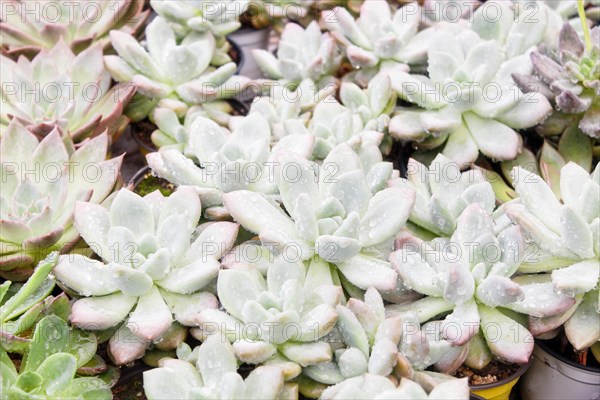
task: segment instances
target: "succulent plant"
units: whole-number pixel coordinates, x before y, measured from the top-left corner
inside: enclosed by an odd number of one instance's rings
[[[322,339],[334,329],[338,315],[335,308],[342,298],[342,289],[332,281],[327,263],[318,260],[306,264],[301,261],[292,261],[283,254],[272,259],[265,278],[258,269],[245,264],[245,259],[240,259],[233,267],[220,271],[217,286],[218,296],[224,310],[206,310],[199,315],[200,328],[192,330],[192,334],[202,339],[210,335],[217,336],[221,340],[231,340],[237,357],[243,362],[251,364],[269,364],[280,359],[304,367],[328,361],[332,358],[331,347]],[[300,373],[300,367],[286,368],[289,372],[286,379],[292,378]]]
[[[222,0],[218,1],[198,0],[187,1],[181,0],[172,1],[166,0],[151,0],[150,3],[154,11],[159,15],[168,21],[176,25],[175,29],[179,29],[185,34],[191,30],[199,32],[210,32],[216,37],[224,37],[240,28],[241,24],[238,20],[240,15],[247,7],[248,0]]]
[[[337,7],[330,11],[323,11],[322,22],[344,49],[345,54],[354,68],[361,69],[357,73],[346,75],[365,88],[371,77],[381,70],[398,69],[407,71],[408,67],[404,64],[422,64],[426,62],[426,52],[431,39],[434,35],[435,29],[428,29],[417,33],[422,10],[415,2],[401,8],[392,15],[388,2],[378,1],[364,1],[360,9],[360,17],[355,21],[348,9]]]
[[[56,299],[48,297],[55,285],[55,279],[49,275],[57,260],[57,253],[53,253],[45,260],[40,263],[26,284],[20,285],[7,281],[0,285],[0,320],[0,347],[6,351],[14,353],[25,353],[29,348],[31,340],[23,335],[32,328],[44,313],[47,305]]]
[[[472,204],[479,204],[483,210],[491,214],[495,207],[495,195],[491,185],[487,182],[483,173],[478,170],[470,170],[461,173],[459,164],[453,162],[439,153],[428,168],[414,159],[408,160],[407,178],[397,178],[387,184],[391,187],[407,187],[416,193],[415,205],[409,217],[409,222],[429,232],[434,235],[448,237],[453,234],[457,226],[458,218],[467,207]]]
[[[341,144],[347,144],[360,154],[365,153],[370,154],[382,144],[384,136],[383,132],[363,129],[363,123],[361,115],[342,105],[332,98],[329,98],[316,104],[307,127],[302,124],[288,124],[288,131],[314,137],[315,144],[312,157],[317,160],[322,160],[326,158],[332,149]]]
[[[75,150],[68,136],[62,138],[56,129],[40,141],[30,132],[13,120],[3,136],[0,147],[2,186],[0,217],[0,275],[10,279],[22,280],[32,273],[31,268],[53,251],[68,252],[76,243],[79,236],[72,224],[76,201],[92,203],[102,202],[113,190],[118,180],[122,157],[106,160],[108,137],[103,134],[84,143],[79,149]]]
[[[4,349],[0,348],[0,368],[2,383],[0,394],[3,398],[67,399],[80,398],[112,399],[112,394],[110,388],[102,379],[95,377],[81,377],[76,375],[77,368],[82,366],[92,359],[96,351],[96,338],[76,330],[71,330],[65,321],[54,315],[43,318],[36,326],[27,356],[23,361],[19,373]]]
[[[471,28],[484,40],[494,40],[498,42],[506,58],[510,59],[528,53],[541,44],[554,46],[558,39],[558,33],[564,21],[559,14],[542,2],[528,0],[524,1],[510,2],[496,0],[487,2],[474,12]],[[497,13],[499,18],[488,18],[492,13]]]
[[[559,315],[544,313],[545,310],[530,310],[525,302],[520,308],[530,314],[530,328],[534,334],[539,335],[550,332],[564,324],[566,336],[576,350],[582,350],[592,345],[600,339],[600,309],[598,305],[598,288],[600,273],[600,214],[599,210],[600,176],[600,165],[590,174],[572,161],[560,170],[560,198],[556,197],[547,183],[541,178],[533,173],[520,168],[514,168],[513,175],[516,190],[519,194],[519,200],[503,205],[503,212],[526,232],[528,236],[539,248],[535,258],[521,266],[521,272],[528,273],[549,272],[541,275],[526,275],[521,278],[523,283],[539,291],[541,287],[549,287],[558,296],[566,296],[568,300],[561,303]]]
[[[388,263],[384,260],[391,249],[394,236],[406,222],[414,202],[414,192],[401,188],[384,188],[386,181],[395,176],[391,163],[381,162],[381,155],[376,147],[361,158],[345,143],[333,149],[320,166],[290,154],[282,158],[280,172],[277,182],[280,196],[287,213],[282,212],[281,208],[260,194],[246,191],[235,191],[223,195],[223,203],[233,218],[248,230],[258,234],[261,240],[276,248],[289,248],[299,259],[306,260],[316,258],[335,265],[346,280],[344,284],[346,288],[355,286],[364,290],[371,286],[382,291],[395,291],[400,285],[396,274]]]
[[[369,83],[367,89],[362,89],[354,83],[346,81],[341,84],[340,93],[341,103],[355,114],[360,116],[364,130],[369,130],[381,132],[387,132],[391,114],[396,104],[397,96],[391,85],[391,81],[389,76],[383,72],[376,75]]]
[[[389,127],[390,134],[399,139],[416,141],[418,146],[429,149],[444,145],[443,154],[464,167],[477,159],[479,151],[495,160],[510,160],[517,156],[520,146],[519,135],[512,129],[522,129],[534,126],[547,117],[552,111],[552,107],[545,97],[538,93],[524,94],[513,85],[509,72],[521,68],[530,69],[525,56],[515,57],[505,62],[499,43],[493,40],[485,41],[472,31],[467,30],[456,35],[440,32],[429,47],[429,78],[422,75],[412,75],[399,71],[390,72],[392,85],[402,99],[419,105],[422,109],[401,107],[397,109]]]
[[[551,188],[555,195],[560,199],[560,170],[569,162],[574,162],[587,171],[591,170],[593,158],[593,151],[590,138],[581,132],[577,126],[571,126],[561,135],[557,146],[549,138],[545,139],[537,157],[533,152],[525,147],[515,160],[502,162],[500,166],[502,175],[500,176],[491,171],[486,171],[482,174],[494,185],[497,198],[503,202],[507,202],[518,197],[512,186],[512,170],[517,166],[521,167],[542,177]]]
[[[32,1],[18,0],[7,0],[0,11],[0,46],[10,55],[26,55],[31,58],[44,49],[49,50],[62,41],[76,54],[98,42],[102,48],[106,49],[110,47],[109,32],[115,30],[135,34],[141,29],[149,15],[149,11],[142,11],[144,0],[119,0],[79,2],[74,3],[64,0],[53,1],[41,0]]]
[[[177,185],[193,185],[200,195],[208,217],[215,212],[214,216],[222,214],[224,210],[218,206],[222,205],[222,194],[237,190],[248,190],[273,195],[277,194],[276,173],[278,153],[285,148],[304,158],[311,156],[314,139],[311,135],[298,134],[285,136],[271,149],[271,134],[268,122],[259,113],[252,113],[241,121],[232,133],[210,120],[200,116],[195,118],[188,131],[187,143],[183,145],[183,150],[167,148],[147,156],[148,164],[157,175]]]
[[[428,296],[408,305],[391,305],[386,308],[388,317],[410,311],[416,312],[420,323],[430,320],[435,316],[451,311],[437,326],[441,338],[456,346],[455,360],[445,360],[442,372],[450,373],[466,361],[470,367],[480,369],[489,363],[493,356],[510,363],[527,363],[533,349],[533,341],[531,333],[507,312],[501,312],[502,308],[519,308],[525,312],[528,305],[548,305],[546,312],[559,312],[550,308],[553,304],[546,304],[546,300],[557,300],[553,303],[568,301],[566,296],[554,295],[553,290],[537,292],[524,289],[511,279],[523,260],[525,240],[519,227],[511,226],[499,232],[495,232],[494,220],[477,202],[468,206],[461,214],[456,229],[451,238],[427,243],[414,238],[403,238],[399,249],[390,255],[390,260],[407,287]]]
[[[303,374],[314,380],[328,385],[337,384],[351,378],[367,374],[386,376],[392,374],[398,358],[398,347],[402,332],[402,320],[398,317],[385,319],[385,311],[382,296],[373,288],[368,288],[364,296],[364,301],[353,298],[349,299],[346,306],[338,305],[337,309],[338,319],[336,328],[342,343],[333,343],[335,352],[335,360],[307,367],[303,370]]]
[[[541,93],[554,103],[558,112],[541,127],[542,131],[549,131],[554,134],[562,133],[554,131],[551,127],[556,126],[564,128],[575,122],[581,130],[589,136],[596,139],[600,139],[600,71],[600,44],[600,28],[596,27],[586,34],[585,45],[581,40],[571,24],[565,23],[560,32],[558,52],[554,53],[545,47],[536,52],[530,53],[534,68],[534,74],[513,73],[513,78],[517,84],[524,92]],[[571,122],[574,116],[576,121]]]
[[[216,308],[217,300],[211,293],[200,291],[217,277],[220,266],[218,260],[232,245],[237,235],[238,225],[226,221],[197,227],[202,207],[194,188],[181,187],[166,199],[158,190],[142,198],[127,189],[120,190],[107,207],[86,203],[78,203],[75,212],[75,224],[81,235],[102,261],[98,261],[79,255],[62,256],[53,273],[61,285],[79,297],[73,304],[70,318],[72,325],[85,329],[97,331],[116,329],[109,342],[109,353],[116,364],[124,364],[141,357],[152,342],[159,342],[173,325],[174,320],[183,325],[195,325],[197,315],[203,308]]]
[[[146,46],[144,47],[131,36],[120,31],[111,31],[110,36],[118,56],[110,55],[104,58],[106,68],[117,82],[133,82],[137,86],[138,94],[127,111],[134,121],[144,119],[157,105],[173,109],[181,117],[186,113],[188,106],[231,97],[240,92],[248,82],[247,78],[235,76],[236,66],[232,61],[216,68],[209,66],[215,51],[215,39],[210,32],[191,32],[178,42],[174,31],[163,17],[157,17],[146,27]]]
[[[466,378],[449,380],[441,383],[435,387],[428,393],[417,383],[407,378],[403,378],[398,385],[386,378],[378,375],[370,374],[366,374],[361,376],[350,378],[325,390],[320,399],[327,400],[348,399],[352,398],[361,399],[418,399],[422,400],[443,398],[462,399],[468,399],[470,395],[468,382]]]
[[[292,23],[287,23],[280,39],[276,57],[266,50],[254,49],[252,53],[259,67],[266,77],[295,83],[299,83],[308,78],[318,83],[336,76],[341,63],[342,57],[335,41],[328,32],[322,33],[317,21],[312,21],[305,30],[299,25]]]
[[[44,49],[30,61],[21,56],[16,62],[3,55],[0,56],[2,67],[2,81],[0,123],[0,134],[4,135],[10,121],[14,119],[20,122],[32,132],[41,138],[57,127],[65,134],[70,135],[74,141],[79,142],[88,137],[94,137],[108,130],[109,135],[115,135],[123,131],[129,121],[123,114],[123,109],[135,93],[135,87],[131,85],[117,85],[111,88],[111,79],[102,62],[102,49],[99,44],[91,46],[77,55],[72,52],[64,41],[60,40],[56,45],[49,50]]]
[[[291,90],[287,85],[277,85],[272,87],[269,94],[264,96],[257,97],[253,100],[248,114],[256,113],[260,114],[267,119],[271,128],[273,143],[277,141],[288,134],[292,134],[299,129],[305,131],[300,127],[305,127],[311,119],[312,113],[317,104],[325,99],[329,99],[332,94],[336,91],[336,85],[326,85],[320,88],[315,82],[309,79],[303,79],[295,90]],[[232,127],[244,118],[242,117],[234,117],[231,121],[230,127]]]
[[[281,368],[274,366],[262,366],[255,369],[244,379],[237,373],[238,365],[232,346],[226,341],[220,339],[218,334],[210,337],[192,351],[185,343],[178,349],[179,359],[169,358],[163,358],[160,362],[160,367],[143,373],[145,395],[149,400],[169,398],[174,397],[184,399],[200,398],[223,399],[269,399],[276,400],[289,397],[281,395],[288,393],[294,394],[294,384],[284,384],[284,376]],[[291,398],[297,398],[297,387],[295,395]]]

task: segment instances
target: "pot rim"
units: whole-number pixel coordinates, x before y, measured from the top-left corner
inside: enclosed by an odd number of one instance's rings
[[[140,137],[139,136],[141,132],[140,130],[135,129],[131,128],[133,129],[130,129],[130,135],[137,145],[150,153],[158,151],[157,147],[153,145],[152,146],[142,141]]]
[[[138,170],[132,177],[129,181],[127,185],[127,189],[128,188],[132,191],[136,190],[135,189],[146,175],[146,174],[150,172],[151,173],[152,171],[149,166],[146,165]]]
[[[508,377],[499,381],[491,383],[479,385],[470,385],[470,389],[477,391],[490,389],[502,386],[511,382],[521,377],[527,370],[532,363],[533,357],[530,357],[527,363],[523,364],[517,371]]]
[[[559,361],[564,363],[577,369],[592,373],[600,374],[600,368],[585,366],[579,364],[573,361],[556,351],[550,348],[548,341],[542,340],[536,340],[536,344],[544,351]]]
[[[236,63],[237,68],[236,69],[235,75],[239,75],[241,71],[245,61],[244,55],[241,48],[234,40],[227,37],[227,41],[230,45],[232,49],[234,49],[237,54],[237,56],[238,60],[233,60],[232,58],[232,62]]]

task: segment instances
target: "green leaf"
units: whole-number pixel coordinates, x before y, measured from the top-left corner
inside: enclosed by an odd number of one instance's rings
[[[77,361],[77,368],[80,368],[93,359],[97,349],[97,339],[94,333],[77,329],[72,329],[69,334],[70,339],[66,348],[65,351],[76,357]]]
[[[589,172],[591,171],[592,163],[592,144],[590,138],[586,135],[574,124],[566,129],[560,139],[558,146],[558,150],[566,162],[573,161]]]
[[[37,325],[33,335],[30,351],[24,364],[23,371],[32,371],[37,370],[40,365],[51,355],[65,351],[68,347],[69,339],[69,329],[66,322],[59,318],[51,315],[44,318]]]
[[[24,391],[29,393],[34,391],[42,386],[44,380],[42,376],[37,373],[33,371],[29,371],[20,375],[16,381],[15,386]]]
[[[11,284],[11,282],[9,281],[7,281],[0,285],[0,304],[1,304],[3,299],[7,292]]]
[[[48,278],[48,275],[55,265],[58,259],[57,253],[51,253],[44,261],[40,263],[25,285],[0,308],[0,321],[5,321],[13,318],[23,313],[34,304],[45,298],[52,290],[54,286],[54,278]]]
[[[44,381],[42,386],[47,394],[51,396],[61,392],[67,388],[75,375],[77,360],[73,355],[65,353],[59,353],[51,355],[45,359],[37,369],[38,374],[42,377]]]

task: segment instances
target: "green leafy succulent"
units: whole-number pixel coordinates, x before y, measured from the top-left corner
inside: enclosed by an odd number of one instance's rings
[[[77,369],[92,359],[96,351],[96,338],[75,330],[71,330],[65,322],[57,316],[51,315],[42,319],[36,326],[28,353],[26,358],[22,362],[19,372],[4,350],[0,347],[0,369],[2,384],[0,391],[0,397],[5,398],[44,399],[66,399],[81,398],[112,399],[112,393],[108,385],[102,379],[95,377],[81,377],[76,375]]]

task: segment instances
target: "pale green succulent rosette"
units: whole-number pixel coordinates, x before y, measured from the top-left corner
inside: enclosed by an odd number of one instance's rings
[[[68,136],[61,136],[56,129],[41,140],[16,122],[12,121],[0,144],[0,156],[2,176],[2,192],[0,196],[0,268],[1,274],[14,280],[22,280],[32,273],[32,267],[53,251],[68,252],[76,243],[80,236],[72,224],[76,202],[100,203],[113,191],[118,180],[122,157],[106,160],[108,141],[106,134],[91,139],[75,150]]]
[[[420,148],[431,149],[443,146],[442,154],[465,167],[476,160],[480,152],[495,160],[510,160],[516,157],[521,146],[520,138],[515,129],[525,129],[536,125],[547,117],[552,111],[552,107],[545,97],[538,93],[523,94],[512,82],[510,74],[515,71],[531,71],[532,66],[525,54],[506,61],[500,44],[494,40],[483,40],[474,31],[466,30],[458,34],[440,32],[428,49],[429,77],[397,71],[390,72],[392,85],[402,99],[417,105],[422,108],[398,108],[389,125],[390,134],[398,139],[415,141]]]
[[[535,50],[537,46],[544,45],[552,47],[557,43],[560,29],[563,23],[563,19],[559,13],[555,11],[544,2],[527,0],[518,0],[514,2],[496,0],[487,2],[475,11],[471,25],[472,30],[485,40],[494,40],[499,44],[506,59],[509,60]],[[499,16],[492,19],[491,14]]]
[[[389,379],[378,375],[368,374],[360,376],[348,379],[325,390],[322,394],[321,399],[326,400],[341,400],[350,398],[373,399],[417,399],[421,400],[445,398],[460,399],[468,399],[470,395],[468,382],[466,378],[446,381],[441,383],[435,387],[428,393],[424,390],[422,386],[415,382],[406,378],[402,379],[398,387]]]
[[[217,277],[220,267],[219,259],[234,243],[238,229],[237,223],[225,222],[197,226],[201,213],[201,205],[196,191],[189,187],[182,187],[166,199],[158,190],[142,198],[127,189],[120,190],[106,206],[78,203],[75,212],[75,224],[81,235],[102,261],[95,260],[79,255],[63,256],[53,272],[61,285],[80,297],[73,303],[70,319],[74,326],[95,331],[116,330],[109,341],[109,353],[117,365],[125,364],[143,356],[150,343],[160,341],[168,333],[183,329],[175,321],[182,325],[193,326],[197,324],[196,317],[205,308],[217,308],[217,299],[210,293],[202,290]]]
[[[534,289],[542,286],[552,288],[557,295],[566,296],[569,301],[560,313],[547,314],[548,304],[543,302],[533,311],[526,302],[516,310],[526,312],[532,316],[529,322],[531,331],[537,335],[550,334],[564,324],[566,336],[575,349],[583,350],[600,341],[600,311],[598,290],[600,271],[600,167],[596,166],[592,175],[571,161],[560,170],[560,191],[562,198],[557,198],[548,185],[542,178],[521,168],[514,168],[513,177],[519,199],[504,206],[503,210],[507,216],[524,230],[537,247],[537,251],[519,268],[522,273],[544,273],[536,275],[527,275],[517,278]]]
[[[137,88],[137,94],[126,112],[136,122],[148,116],[156,106],[171,108],[182,118],[190,105],[198,104],[232,97],[242,91],[249,82],[247,78],[234,75],[237,67],[232,61],[217,68],[210,66],[216,47],[215,39],[210,32],[190,32],[179,42],[172,28],[163,17],[157,17],[147,26],[145,47],[133,37],[118,31],[111,31],[110,36],[118,56],[110,55],[104,57],[105,66],[115,80],[119,82],[133,82]]]
[[[336,76],[341,63],[342,57],[335,41],[328,32],[322,33],[318,23],[314,20],[305,28],[297,24],[287,23],[280,39],[276,56],[266,50],[254,49],[252,53],[259,67],[267,78],[274,79],[297,84],[306,79],[310,79],[316,82],[329,81]]]
[[[223,194],[238,190],[246,190],[259,193],[263,193],[272,197],[278,193],[276,181],[279,153],[284,149],[288,152],[293,152],[302,158],[310,157],[313,151],[314,139],[311,135],[299,133],[284,136],[271,147],[273,140],[269,124],[260,113],[252,113],[238,122],[232,133],[212,121],[201,116],[195,118],[186,133],[188,139],[178,148],[164,147],[160,151],[147,155],[148,164],[157,175],[177,185],[191,185],[197,190],[206,209],[205,214],[209,219],[222,219],[227,217],[227,212],[222,206]]]
[[[354,83],[346,81],[342,82],[340,90],[340,98],[342,104],[352,110],[352,112],[360,117],[364,130],[382,132],[387,133],[387,128],[389,124],[391,114],[396,104],[397,96],[391,85],[391,80],[387,74],[384,72],[376,75],[369,83],[367,89],[362,89]]]
[[[160,367],[144,372],[144,391],[149,400],[170,398],[189,399],[218,399],[222,400],[237,399],[258,399],[273,400],[294,398],[298,396],[297,385],[285,383],[282,369],[276,366],[260,366],[253,370],[245,379],[237,373],[238,364],[233,348],[230,343],[216,335],[208,338],[199,346],[192,351],[184,342],[177,350],[178,359],[164,358],[160,361]]]
[[[325,340],[325,336],[333,330],[338,316],[336,308],[342,298],[342,289],[332,280],[326,263],[317,261],[309,263],[286,260],[285,254],[272,259],[265,278],[259,270],[246,264],[244,258],[218,274],[217,292],[224,311],[216,310],[204,310],[199,317],[199,328],[191,331],[194,336],[203,340],[208,336],[214,335],[231,342],[236,355],[242,362],[257,365],[279,365],[284,369],[286,381],[299,375],[303,367],[329,361],[333,358],[330,346]]]
[[[495,207],[495,195],[491,185],[480,170],[469,170],[461,173],[461,166],[447,158],[442,154],[438,154],[428,167],[413,159],[409,159],[406,178],[398,178],[390,181],[388,185],[392,187],[405,187],[415,191],[416,199],[409,220],[412,226],[408,226],[408,230],[425,240],[429,240],[435,237],[448,237],[452,235],[457,227],[458,218],[467,207],[472,204],[479,204],[486,212],[491,214]]]
[[[434,332],[455,346],[454,360],[445,360],[438,368],[447,373],[453,373],[464,361],[472,368],[481,369],[495,357],[510,363],[527,363],[533,349],[533,339],[520,317],[502,309],[511,309],[525,313],[534,312],[527,307],[533,305],[549,315],[554,315],[569,307],[572,299],[563,294],[556,294],[551,286],[522,286],[511,279],[523,261],[525,240],[518,226],[496,226],[490,215],[477,202],[468,206],[459,217],[456,229],[450,239],[440,239],[427,243],[413,237],[402,240],[400,248],[389,257],[393,265],[407,287],[426,296],[412,304],[387,306],[388,315],[396,315],[415,310],[420,323],[432,320],[435,316],[450,312],[443,321],[436,323]]]
[[[98,44],[91,46],[77,55],[70,49],[64,41],[60,40],[52,48],[43,50],[29,62],[24,56],[14,61],[4,55],[0,55],[3,76],[0,119],[0,136],[5,136],[10,120],[16,120],[39,137],[43,137],[57,127],[63,134],[68,135],[76,142],[81,142],[87,138],[97,136],[107,131],[110,136],[116,136],[122,132],[129,121],[123,114],[124,109],[135,93],[135,87],[131,85],[118,85],[112,86],[110,74],[104,69],[102,47]]]
[[[190,30],[200,32],[210,32],[217,38],[224,37],[240,28],[239,16],[247,9],[248,4],[248,0],[220,0],[216,1],[206,0],[177,0],[173,1],[165,0],[151,0],[150,5],[160,16],[177,25],[178,28],[185,33],[189,32]]]
[[[345,143],[332,150],[321,166],[292,155],[282,157],[278,186],[280,196],[286,212],[277,204],[259,194],[246,191],[229,192],[223,196],[223,202],[232,217],[248,230],[257,234],[263,242],[278,249],[286,248],[302,260],[316,259],[336,266],[347,290],[366,289],[372,286],[393,298],[403,292],[402,284],[386,259],[393,246],[394,237],[407,220],[414,201],[414,192],[404,188],[385,188],[387,181],[396,175],[391,164],[381,161],[381,155],[377,147],[370,153],[359,156]]]
[[[408,64],[425,64],[427,59],[427,49],[435,35],[436,28],[431,28],[418,32],[419,24],[422,19],[422,9],[417,4],[409,4],[397,10],[393,16],[388,2],[374,1],[366,1],[361,6],[359,19],[355,20],[346,8],[338,7],[330,11],[323,11],[322,21],[335,39],[341,44],[349,61],[358,71],[346,75],[344,79],[352,79],[362,87],[366,87],[371,78],[380,71],[387,70],[399,70],[408,71]]]
[[[109,31],[116,30],[133,34],[137,33],[142,27],[149,15],[149,11],[142,11],[144,4],[144,0],[108,0],[89,2],[71,2],[67,0],[59,0],[50,2],[46,0],[27,1],[23,0],[7,0],[0,11],[0,46],[6,47],[9,55],[13,56],[24,55],[32,57],[44,49],[51,49],[62,40],[73,52],[78,53],[98,42],[103,49],[110,49]]]

